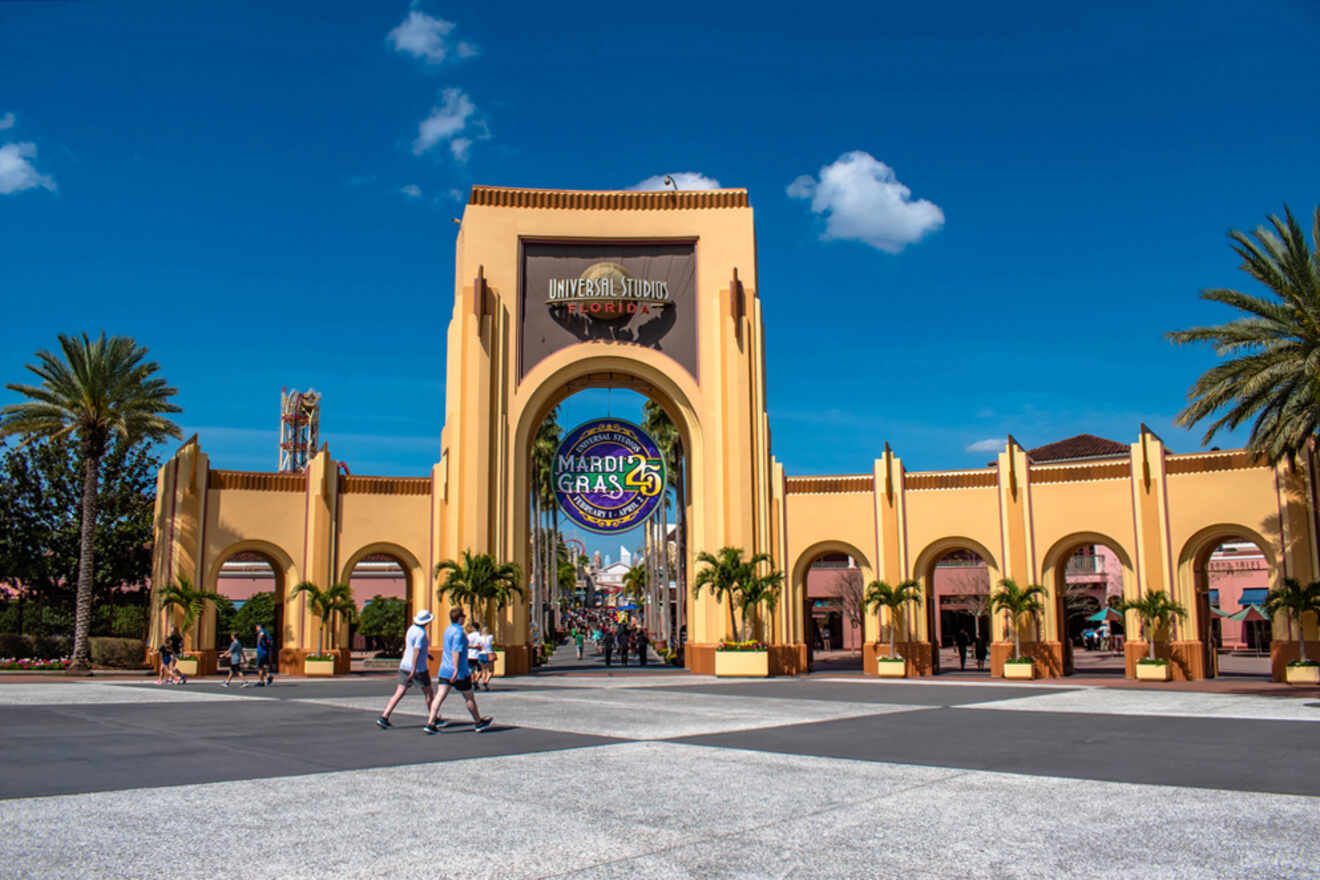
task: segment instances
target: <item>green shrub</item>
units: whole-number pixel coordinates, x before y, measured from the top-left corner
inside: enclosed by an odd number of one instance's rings
[[[139,605],[115,606],[111,621],[111,632],[113,636],[121,638],[144,640],[147,634],[149,613],[147,607]]]
[[[72,639],[66,636],[42,635],[25,635],[31,646],[31,657],[35,659],[57,659],[69,656],[72,650]]]
[[[395,656],[401,654],[408,624],[405,601],[397,598],[384,598],[378,593],[362,608],[356,632],[365,637],[372,637],[378,640],[383,655]]]
[[[262,592],[251,596],[235,613],[230,627],[238,632],[241,641],[245,644],[255,645],[255,628],[257,624],[263,625],[275,643],[274,647],[278,650],[281,636],[275,625],[276,613],[275,592]],[[224,634],[226,638],[224,645],[228,644],[228,629]]]
[[[23,659],[31,657],[32,643],[20,634],[9,632],[0,633],[0,658],[6,658]]]
[[[145,666],[145,643],[142,639],[109,637],[92,637],[89,641],[92,661],[94,665],[121,668],[140,668]]]

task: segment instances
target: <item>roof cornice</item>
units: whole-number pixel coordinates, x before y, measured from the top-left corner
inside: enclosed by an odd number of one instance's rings
[[[750,207],[747,189],[731,189],[688,191],[582,191],[472,186],[468,204],[485,206],[540,209],[584,210],[680,210],[738,208]]]

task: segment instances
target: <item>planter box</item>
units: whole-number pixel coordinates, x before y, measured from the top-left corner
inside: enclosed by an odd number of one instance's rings
[[[334,659],[322,660],[304,659],[304,674],[308,676],[320,676],[329,677],[335,675],[335,663]]]
[[[1136,667],[1136,676],[1138,680],[1157,681],[1172,681],[1172,667],[1170,663],[1158,664],[1143,663],[1137,662]]]
[[[715,653],[715,675],[722,677],[769,677],[768,651],[717,651]]]
[[[881,677],[906,677],[907,671],[907,664],[905,659],[899,658],[877,658],[877,675]]]
[[[1320,684],[1320,666],[1285,666],[1285,679],[1288,684],[1306,684],[1315,685]]]
[[[1022,679],[1029,680],[1034,678],[1034,663],[1025,663],[1005,662],[1003,667],[1005,679]]]
[[[497,648],[494,652],[494,660],[493,675],[496,677],[504,677],[506,674],[506,651]]]
[[[179,672],[185,676],[194,677],[199,674],[199,660],[195,657],[180,657],[177,662],[177,668]]]

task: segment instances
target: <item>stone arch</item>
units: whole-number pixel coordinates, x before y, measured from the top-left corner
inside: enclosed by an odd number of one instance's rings
[[[923,609],[914,615],[917,625],[914,639],[922,645],[923,674],[939,673],[939,646],[936,642],[936,615],[934,571],[935,564],[944,556],[955,550],[968,550],[977,554],[986,564],[991,592],[1001,576],[1001,567],[995,556],[984,544],[968,536],[956,535],[938,539],[928,544],[916,557],[912,565],[912,577],[921,583],[923,594]],[[990,615],[990,637],[992,641],[1003,639],[1002,625],[996,615]]]
[[[385,555],[393,557],[403,571],[405,579],[405,597],[407,604],[407,617],[410,621],[415,609],[426,608],[432,610],[435,616],[428,628],[431,641],[435,645],[442,630],[440,623],[441,615],[438,610],[434,595],[429,589],[431,578],[413,553],[401,545],[387,541],[377,541],[362,546],[350,555],[340,570],[339,583],[351,584],[351,577],[356,566],[365,558],[372,555]],[[348,645],[349,625],[344,620],[337,631],[337,644]],[[358,602],[358,597],[354,595],[354,601]]]
[[[1213,613],[1209,611],[1209,588],[1208,567],[1209,558],[1217,547],[1227,540],[1235,538],[1248,540],[1256,545],[1265,557],[1268,570],[1268,583],[1271,588],[1278,584],[1283,575],[1277,550],[1274,544],[1256,529],[1240,524],[1220,522],[1205,526],[1194,533],[1185,541],[1177,557],[1176,584],[1176,599],[1184,604],[1190,613],[1185,627],[1201,644],[1202,669],[1207,677],[1217,674],[1218,658],[1211,634]],[[1272,651],[1272,666],[1274,680],[1282,680],[1284,667],[1291,655],[1284,651]],[[1271,629],[1273,639],[1288,644],[1287,624],[1282,618],[1273,622]]]
[[[693,380],[677,362],[660,352],[638,347],[590,341],[557,352],[538,363],[520,382],[509,454],[513,490],[505,520],[508,525],[509,551],[527,579],[530,574],[529,558],[530,524],[523,512],[527,509],[530,466],[528,450],[536,431],[555,405],[578,391],[600,387],[627,388],[651,398],[665,410],[680,433],[686,458],[685,509],[688,535],[686,569],[692,573],[697,543],[692,537],[703,534],[708,504],[694,503],[694,499],[705,499],[704,458],[704,436],[696,405],[701,393]],[[502,624],[516,641],[527,638],[530,608],[525,600],[507,608]],[[690,641],[700,641],[704,635],[694,621],[692,597],[684,590]],[[703,597],[702,604],[714,601]]]
[[[1115,553],[1122,568],[1124,600],[1137,598],[1137,577],[1132,553],[1121,542],[1102,532],[1081,530],[1071,533],[1055,541],[1043,556],[1041,566],[1041,584],[1049,593],[1046,603],[1045,630],[1041,635],[1042,640],[1059,642],[1059,670],[1049,669],[1050,674],[1073,674],[1073,654],[1068,636],[1064,595],[1066,591],[1066,568],[1068,561],[1079,547],[1099,544]],[[1124,633],[1139,632],[1139,620],[1133,612],[1125,614]]]
[[[300,630],[302,617],[299,611],[299,600],[290,596],[292,589],[300,580],[300,573],[291,555],[281,547],[269,541],[257,539],[248,539],[232,543],[216,554],[207,570],[203,589],[213,593],[218,592],[219,575],[223,564],[237,554],[245,552],[255,553],[264,557],[274,573],[277,615],[275,639],[277,648],[281,649],[302,644],[305,634]],[[209,605],[203,615],[202,644],[209,644],[214,641],[215,609]]]

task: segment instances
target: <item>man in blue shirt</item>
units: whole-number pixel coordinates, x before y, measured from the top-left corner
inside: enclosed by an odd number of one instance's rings
[[[447,726],[447,722],[438,721],[440,707],[452,687],[463,694],[466,705],[473,719],[475,733],[483,732],[491,726],[494,718],[481,716],[474,695],[468,658],[468,637],[463,626],[466,616],[460,606],[450,610],[451,623],[444,633],[441,664],[437,677],[438,692],[431,705],[428,721],[422,730],[429,735],[437,733],[441,726]]]
[[[421,685],[428,706],[432,702],[433,691],[428,669],[429,651],[429,638],[425,628],[433,619],[432,612],[424,609],[415,615],[412,626],[406,632],[404,649],[397,675],[396,689],[376,723],[381,729],[389,729],[392,725],[389,718],[407,690],[415,683]]]
[[[262,625],[258,624],[256,628],[257,633],[256,642],[256,664],[258,672],[257,686],[260,687],[273,685],[273,677],[271,673],[272,664],[271,657],[273,647],[271,638]]]

